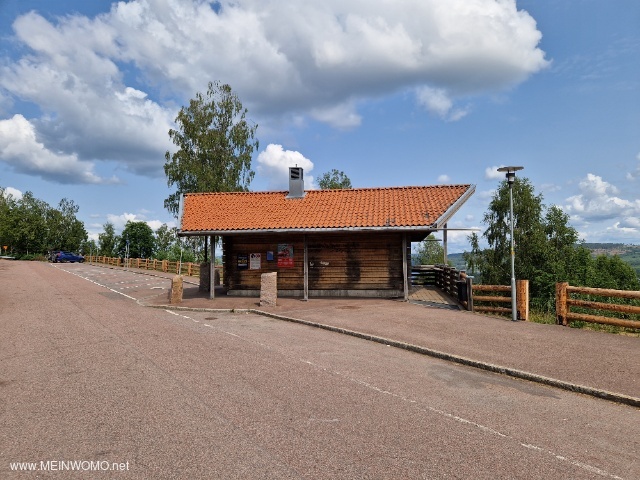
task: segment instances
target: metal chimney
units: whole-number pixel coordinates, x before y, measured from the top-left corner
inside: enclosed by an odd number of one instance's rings
[[[303,172],[303,168],[299,167],[289,167],[289,193],[286,198],[302,198],[305,196],[304,185]]]

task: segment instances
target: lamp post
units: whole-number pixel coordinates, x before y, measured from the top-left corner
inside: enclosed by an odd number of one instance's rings
[[[516,290],[515,267],[514,229],[513,206],[513,200],[512,189],[516,174],[515,172],[523,169],[525,167],[519,166],[510,166],[498,168],[498,172],[505,172],[507,181],[509,185],[510,205],[510,245],[511,267],[511,291],[512,313],[512,321],[518,321]]]

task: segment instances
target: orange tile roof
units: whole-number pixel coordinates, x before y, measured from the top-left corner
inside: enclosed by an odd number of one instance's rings
[[[348,189],[340,190],[308,190],[303,198],[286,198],[289,192],[233,192],[184,194],[181,222],[181,234],[238,232],[291,231],[373,229],[377,230],[432,229],[441,226],[475,190],[474,185],[440,185],[435,186]]]

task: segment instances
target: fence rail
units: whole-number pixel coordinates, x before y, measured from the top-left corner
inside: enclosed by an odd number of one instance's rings
[[[611,303],[571,298],[571,293],[591,296],[640,300],[640,291],[627,291],[608,289],[571,286],[566,282],[558,282],[556,286],[556,323],[566,326],[572,321],[580,321],[631,328],[640,329],[640,321],[592,314],[572,312],[571,306],[598,311],[611,311],[624,314],[640,315],[640,306]]]
[[[499,285],[472,285],[473,311],[480,312],[496,313],[507,315],[512,315],[512,309],[511,286]],[[529,320],[529,280],[516,280],[516,304],[517,318],[525,321]],[[509,307],[504,307],[493,305],[477,305],[477,302],[493,304],[509,303]],[[508,297],[502,294],[508,292]]]
[[[200,276],[200,264],[188,262],[178,262],[165,260],[149,259],[144,259],[130,258],[126,260],[118,257],[92,256],[87,256],[87,261],[91,263],[99,263],[111,266],[126,268],[134,268],[148,270],[158,271],[183,275],[198,277]]]

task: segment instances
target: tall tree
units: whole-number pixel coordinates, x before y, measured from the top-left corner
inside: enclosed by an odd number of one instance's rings
[[[46,241],[47,231],[46,212],[51,208],[47,203],[35,197],[32,192],[27,191],[17,203],[12,225],[14,238],[14,246],[17,251],[21,253],[32,254],[43,254],[47,249]]]
[[[153,231],[146,222],[136,222],[128,221],[125,226],[119,239],[116,249],[119,256],[124,257],[128,247],[128,256],[131,258],[149,258],[153,256],[155,245],[155,240]]]
[[[103,225],[104,232],[98,235],[99,249],[99,256],[105,256],[110,257],[114,255],[115,251],[116,243],[117,239],[114,225],[110,222],[108,222]]]
[[[247,111],[229,85],[210,81],[206,94],[197,93],[195,98],[191,99],[188,107],[182,107],[176,119],[177,130],[171,129],[168,134],[177,149],[176,153],[166,152],[164,169],[169,187],[175,186],[177,190],[164,201],[164,207],[177,218],[180,198],[182,193],[206,192],[247,191],[254,174],[251,168],[252,153],[260,146],[254,135],[258,126],[250,124],[246,117]]]

